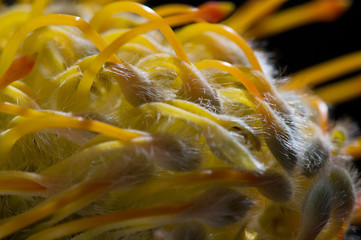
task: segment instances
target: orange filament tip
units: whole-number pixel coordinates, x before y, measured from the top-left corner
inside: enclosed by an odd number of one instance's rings
[[[350,155],[354,158],[357,159],[357,158],[361,158],[361,138],[358,138],[346,146],[343,150],[344,153]]]
[[[32,70],[35,64],[37,56],[37,54],[33,54],[31,55],[27,55],[19,58],[13,61],[13,62],[5,73],[0,79],[0,90],[2,89],[11,83],[22,78],[26,77]]]
[[[315,3],[315,8],[319,9],[319,15],[320,20],[325,21],[332,21],[339,17],[342,14],[349,8],[351,4],[351,0],[317,0]]]
[[[261,1],[247,1],[246,4],[237,10],[235,14],[234,14],[228,19],[223,23],[232,28],[237,32],[242,33],[249,29],[253,25],[265,16],[270,13],[274,11],[283,4],[287,0],[265,0]]]
[[[222,20],[226,17],[233,11],[235,7],[233,3],[231,2],[215,2],[211,1],[213,2],[208,2],[199,6],[199,8],[198,15],[203,19],[208,22],[214,23],[218,22]]]
[[[319,21],[331,21],[337,18],[347,9],[350,4],[350,0],[316,0],[298,6],[287,9],[271,15],[265,18],[251,28],[247,33],[251,36],[257,38],[263,38],[295,28],[304,25]]]

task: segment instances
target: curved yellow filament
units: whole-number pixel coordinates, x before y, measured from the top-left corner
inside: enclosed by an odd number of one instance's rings
[[[230,2],[209,2],[202,5],[197,8],[191,8],[186,5],[179,4],[170,4],[164,8],[160,7],[162,12],[165,14],[164,20],[172,27],[181,25],[193,22],[218,22],[222,19],[226,17],[229,13],[233,11],[234,5]],[[117,18],[111,18],[103,19],[100,23],[96,24],[101,31],[117,25]],[[175,5],[175,8],[169,8],[174,5]],[[124,21],[122,18],[122,22]],[[150,18],[147,19],[151,20]]]
[[[331,79],[333,79],[346,74],[357,70],[361,68],[361,51],[342,56],[337,58],[320,64],[300,71],[296,73],[291,76],[291,81],[284,87],[290,89],[300,89],[306,86],[310,86],[310,87],[326,82]]]
[[[262,99],[261,95],[256,87],[251,80],[238,69],[229,63],[223,61],[215,60],[204,60],[195,64],[196,67],[201,70],[202,69],[214,68],[220,70],[225,71],[236,77],[245,87],[248,91],[260,99]]]
[[[171,205],[162,206],[139,209],[135,209],[120,211],[115,212],[81,219],[58,225],[54,227],[50,228],[38,233],[31,236],[28,240],[45,239],[49,240],[53,239],[57,239],[69,235],[85,231],[94,228],[109,225],[118,225],[123,223],[127,227],[127,220],[134,223],[138,219],[146,220],[148,224],[153,219],[157,219],[157,217],[164,216],[173,216],[182,212],[191,207],[193,204],[191,201],[186,203],[179,203]],[[1,225],[0,228],[1,231]]]
[[[7,86],[4,90],[3,88],[2,93],[3,94],[13,99],[13,101],[18,103],[20,105],[31,107],[38,108],[39,106],[34,98],[33,98],[23,91],[22,90],[10,85],[11,86]]]
[[[234,29],[236,32],[241,33],[245,32],[248,29],[254,24],[268,14],[274,11],[282,5],[287,0],[266,0],[262,1],[248,1],[241,7],[228,19],[222,23]]]
[[[180,14],[187,13],[189,13],[197,10],[198,9],[194,7],[186,4],[166,4],[155,7],[152,9],[159,15],[163,17]]]
[[[291,8],[271,15],[262,20],[256,25],[247,32],[247,35],[257,38],[265,38],[288,30],[305,25],[315,22],[322,21],[330,21],[336,18],[350,6],[350,0],[332,0],[328,1],[322,0],[314,0],[314,1],[306,3],[302,5]]]
[[[76,94],[76,103],[80,106],[84,105],[96,75],[105,63],[110,57],[114,53],[124,44],[133,38],[141,34],[149,31],[155,29],[160,28],[160,26],[166,26],[163,20],[159,21],[155,21],[138,26],[126,32],[115,40],[104,49],[89,65],[85,71],[83,76],[78,86]],[[167,40],[174,42],[181,47],[178,48],[173,46],[174,49],[178,49],[181,51],[176,51],[178,58],[188,63],[190,63],[187,56],[183,56],[185,53],[183,48],[178,41],[175,36],[172,30],[172,37]],[[166,38],[169,35],[165,35]]]
[[[0,102],[0,112],[14,115],[18,115],[29,118],[29,119],[5,131],[0,134],[0,146],[1,150],[4,155],[9,153],[13,145],[23,136],[32,132],[52,128],[70,128],[86,130],[98,133],[101,133],[114,138],[127,141],[138,137],[147,135],[147,133],[122,129],[112,125],[97,121],[78,117],[67,116],[52,112],[43,112],[7,103]]]
[[[25,121],[8,130],[1,133],[0,136],[0,147],[1,151],[4,155],[8,154],[15,143],[23,136],[32,132],[46,129],[63,128],[68,128],[86,130],[94,132],[100,133],[122,140],[130,140],[140,136],[144,136],[144,134],[134,132],[125,130],[111,125],[96,121],[87,119],[83,119],[67,117],[54,117],[47,117],[34,119]]]
[[[95,199],[103,194],[105,190],[109,187],[110,183],[87,183],[72,188],[62,193],[55,198],[54,199],[50,199],[44,203],[26,212],[16,216],[8,221],[0,225],[0,238],[3,238],[50,215],[60,209],[68,205],[69,204],[73,204],[82,200]]]
[[[3,50],[0,60],[0,76],[2,76],[8,68],[15,57],[17,51],[21,43],[26,36],[31,32],[41,27],[52,25],[65,25],[74,26],[80,29],[101,51],[108,45],[104,40],[89,24],[79,17],[69,15],[61,14],[48,14],[50,15],[45,15],[34,18],[28,22],[15,32]],[[119,62],[118,58],[114,55],[112,57],[112,61]]]
[[[44,195],[47,190],[48,190],[45,183],[47,179],[45,177],[35,173],[18,171],[0,171],[0,195],[7,194],[31,195],[33,196],[40,195]]]
[[[133,39],[132,43],[140,44],[141,45],[153,51],[153,52],[157,52],[159,51],[156,46],[156,44],[157,43],[153,42],[146,37],[141,35],[139,35]],[[106,33],[102,35],[103,37],[106,41],[111,43],[123,34],[129,30],[121,30],[119,31],[113,31]]]
[[[30,9],[28,5],[17,5],[17,6],[7,10],[1,13],[0,18],[1,25],[0,32],[0,48],[1,50],[5,46],[8,41],[8,39],[12,34],[15,30],[17,28],[23,24],[28,20],[28,13]]]
[[[240,36],[232,29],[226,26],[217,24],[203,23],[197,23],[185,27],[178,31],[177,35],[182,42],[184,42],[198,34],[208,31],[211,31],[224,36],[228,38],[235,43],[241,48],[248,60],[253,69],[263,72],[261,67],[253,51],[249,46],[245,40]]]
[[[32,109],[15,105],[10,103],[4,102],[0,102],[0,112],[12,115],[19,115],[23,117],[32,118],[34,118],[48,116],[50,116],[46,114],[53,114],[49,112],[47,112],[49,113],[37,111]]]
[[[143,33],[157,28],[157,23],[153,22],[147,24],[141,25],[130,30],[119,37],[106,47],[101,53],[96,56],[94,60],[90,62],[83,75],[80,81],[76,91],[76,103],[78,107],[85,105],[87,99],[92,85],[97,74],[105,63],[107,62],[111,55],[115,53],[122,45],[126,43],[133,38]]]
[[[348,79],[342,80],[338,82],[324,86],[315,90],[315,93],[325,101],[332,104],[337,104],[345,102],[356,98],[361,96],[361,74],[356,76]]]
[[[179,11],[179,14],[173,14],[164,19],[168,22],[170,21],[170,18],[175,18],[173,19],[179,18],[178,22],[176,21],[176,25],[184,24],[192,22],[211,22],[216,23],[223,19],[231,13],[234,9],[234,4],[230,2],[207,2],[201,5],[197,8],[192,11],[183,9],[184,12]],[[174,13],[175,13],[177,9],[174,9]]]
[[[135,13],[140,15],[146,18],[151,21],[156,21],[158,25],[157,28],[162,32],[169,42],[178,57],[185,62],[190,63],[186,53],[182,46],[176,37],[175,34],[171,28],[166,22],[163,18],[158,15],[150,8],[138,3],[132,2],[115,2],[105,6],[96,13],[90,21],[89,25],[93,27],[96,31],[101,25],[104,21],[116,13],[125,11]]]
[[[69,171],[69,165],[72,165],[72,169],[83,169],[85,165],[90,167],[91,163],[88,159],[94,159],[94,157],[99,156],[103,154],[111,149],[119,149],[125,148],[125,144],[121,141],[117,140],[110,140],[108,136],[100,135],[100,137],[107,138],[104,142],[97,143],[91,146],[84,148],[80,150],[69,157],[59,162],[42,172],[42,174],[49,175],[54,175],[65,172],[71,174],[72,174],[72,171]]]
[[[43,14],[45,9],[48,5],[50,0],[34,0],[32,4],[32,8],[29,14],[30,18],[33,18],[39,16]]]
[[[261,179],[261,175],[255,172],[250,171],[246,171],[231,169],[206,169],[200,171],[189,173],[182,175],[178,176],[174,176],[166,178],[156,179],[150,182],[138,187],[131,195],[132,198],[142,198],[157,192],[161,192],[163,190],[171,188],[178,188],[181,186],[193,185],[198,184],[205,184],[203,183],[211,184],[214,182],[220,183],[221,182],[231,185],[235,183],[238,185],[250,185],[259,182]]]

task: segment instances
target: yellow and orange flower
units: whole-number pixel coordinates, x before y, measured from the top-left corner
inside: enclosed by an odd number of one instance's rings
[[[360,67],[361,54],[355,53],[294,74],[286,82],[276,79],[265,57],[249,45],[249,38],[262,38],[288,29],[315,21],[333,20],[350,7],[349,0],[315,0],[303,5],[275,12],[286,0],[249,1],[237,9],[231,2],[210,2],[197,7],[184,4],[167,4],[151,9],[137,2],[125,1],[22,1],[0,9],[0,238],[37,240],[42,239],[138,239],[142,240],[231,239],[292,239],[303,240],[343,239],[349,225],[361,225],[361,205],[354,172],[351,168],[352,158],[361,156],[361,139],[350,143],[347,128],[329,121],[327,103],[337,103],[360,95],[360,79],[356,78],[320,88],[314,94],[310,88],[335,76],[346,74]]]

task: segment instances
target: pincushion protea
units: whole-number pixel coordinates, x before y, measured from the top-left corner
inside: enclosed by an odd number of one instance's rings
[[[350,168],[350,154],[356,155],[360,149],[357,144],[348,146],[347,131],[340,126],[328,124],[327,105],[308,90],[295,90],[303,87],[301,73],[287,82],[276,81],[260,53],[255,53],[237,32],[243,32],[258,19],[281,5],[284,1],[251,2],[223,23],[229,26],[209,23],[221,21],[234,7],[228,2],[208,3],[197,8],[181,4],[164,5],[153,10],[135,2],[93,1],[48,3],[40,0],[30,4],[16,4],[2,10],[0,17],[0,87],[1,91],[0,180],[0,238],[17,239],[253,239],[342,239],[351,221],[355,224],[360,223],[356,186]],[[346,8],[345,2],[319,0],[302,10],[312,18],[323,16],[330,19]],[[265,19],[248,32],[255,36],[286,28],[289,22],[273,25],[282,13]],[[355,55],[337,61],[341,72],[348,69],[344,63]],[[326,87],[321,95],[327,98],[334,97]],[[319,66],[319,79],[326,76]],[[301,23],[304,19],[297,19],[289,24]]]

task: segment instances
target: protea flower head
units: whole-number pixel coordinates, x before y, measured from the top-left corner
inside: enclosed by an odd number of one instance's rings
[[[230,2],[210,2],[197,7],[181,4],[168,4],[152,9],[136,2],[118,1],[35,1],[22,1],[0,10],[0,238],[13,239],[118,239],[161,240],[288,239],[305,240],[342,239],[351,223],[357,226],[361,221],[357,185],[350,165],[352,158],[361,152],[358,139],[350,145],[349,130],[343,125],[329,121],[326,102],[337,102],[344,95],[332,93],[334,86],[326,86],[314,94],[307,86],[330,78],[329,70],[335,75],[352,71],[350,62],[360,61],[360,54],[347,56],[295,75],[287,79],[276,79],[263,54],[252,49],[247,40],[253,37],[266,36],[316,19],[331,20],[349,7],[348,1],[332,0],[317,0],[301,6],[273,13],[284,1],[249,1],[224,20],[235,8]],[[351,89],[359,83],[352,79],[336,87]],[[360,95],[356,91],[347,93],[347,97]]]

